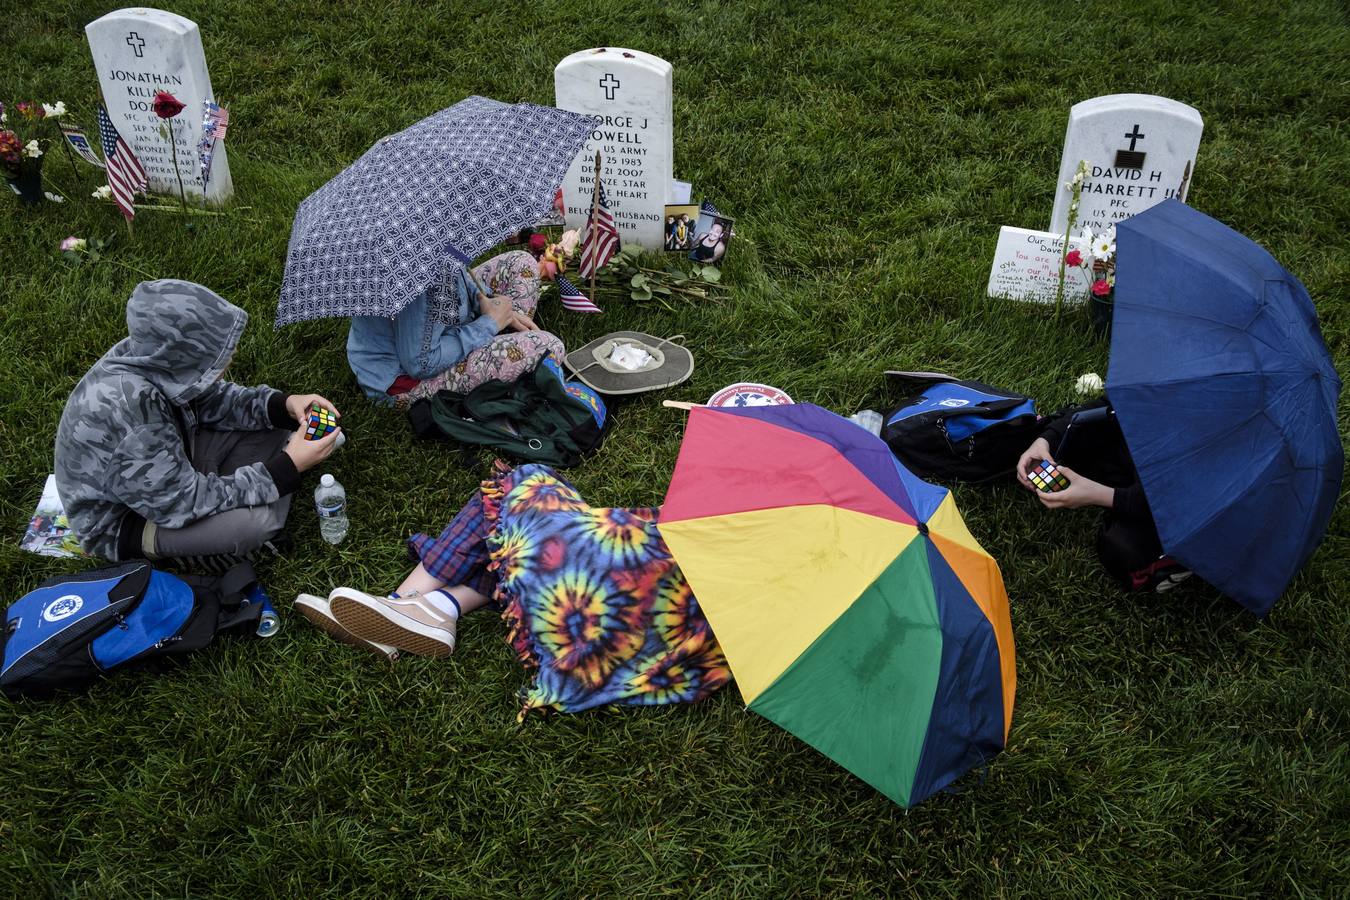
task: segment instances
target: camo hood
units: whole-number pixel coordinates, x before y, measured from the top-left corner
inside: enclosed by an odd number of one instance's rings
[[[126,315],[128,336],[108,353],[104,361],[112,369],[131,370],[152,383],[175,405],[185,405],[200,395],[219,378],[231,361],[248,319],[247,313],[201,285],[173,278],[139,283],[128,301]]]
[[[87,552],[117,560],[120,549],[138,553],[143,522],[172,529],[231,508],[269,504],[281,495],[273,476],[262,462],[240,468],[226,476],[196,471],[190,455],[199,429],[254,431],[287,425],[283,395],[264,385],[248,388],[222,380],[248,320],[245,312],[201,285],[179,280],[158,280],[138,284],[126,306],[128,334],[99,359],[72,390],[58,426],[54,451],[54,469],[59,493],[73,529]],[[282,401],[276,418],[270,410],[273,401]],[[127,534],[126,548],[120,547],[123,531]]]

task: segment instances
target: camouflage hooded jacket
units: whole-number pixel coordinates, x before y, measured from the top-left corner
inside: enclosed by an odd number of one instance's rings
[[[228,475],[205,474],[195,469],[189,456],[197,429],[250,430],[296,426],[285,413],[285,395],[266,386],[248,388],[219,379],[231,360],[247,320],[247,313],[200,285],[178,280],[160,280],[138,284],[127,304],[128,337],[116,344],[87,372],[71,394],[60,421],[55,444],[55,472],[58,490],[72,527],[86,551],[111,559],[139,554],[139,536],[145,521],[176,529],[206,516],[231,509],[269,503],[295,487],[299,477],[287,456],[243,467]]]

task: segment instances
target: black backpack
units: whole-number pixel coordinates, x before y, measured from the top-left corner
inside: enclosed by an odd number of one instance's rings
[[[887,372],[889,376],[903,380],[910,393],[883,421],[881,436],[904,465],[921,478],[981,482],[1013,474],[1018,458],[1041,432],[1033,400],[1021,394],[969,380],[959,380],[935,373]]]
[[[464,394],[441,390],[433,399],[416,401],[408,411],[409,422],[418,437],[460,442],[467,445],[487,447],[499,454],[521,462],[541,463],[558,468],[573,466],[600,447],[610,423],[606,406],[597,393],[584,385],[566,382],[555,359],[546,355],[534,369],[511,383],[493,379]]]
[[[7,608],[0,644],[0,689],[8,699],[49,696],[58,691],[82,688],[99,676],[134,667],[163,668],[167,663],[210,644],[218,634],[228,631],[255,631],[267,602],[249,565],[240,563],[219,577],[176,576],[155,569],[146,561],[134,561],[50,578]]]

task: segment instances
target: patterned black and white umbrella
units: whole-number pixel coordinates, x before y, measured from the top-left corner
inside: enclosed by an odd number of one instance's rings
[[[276,321],[277,327],[308,319],[365,315],[394,316],[431,284],[443,283],[478,255],[525,227],[536,224],[550,212],[556,190],[594,125],[589,116],[531,104],[507,104],[474,95],[378,142],[354,163],[301,203],[294,222]]]

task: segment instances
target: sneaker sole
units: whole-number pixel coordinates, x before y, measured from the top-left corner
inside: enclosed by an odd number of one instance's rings
[[[339,642],[368,651],[390,661],[396,660],[399,651],[393,647],[386,650],[349,632],[339,623],[316,607],[302,601],[298,596],[292,606],[311,623]]]
[[[1155,592],[1160,593],[1167,593],[1191,577],[1192,572],[1172,574],[1155,586]]]
[[[450,656],[454,649],[454,640],[426,634],[419,629],[432,629],[391,610],[386,612],[372,608],[360,600],[338,593],[330,598],[330,609],[340,625],[354,636],[364,640],[388,645],[420,656],[443,658]],[[449,633],[442,629],[434,629],[444,635]]]

